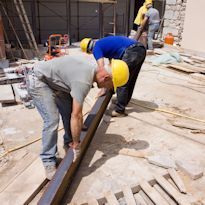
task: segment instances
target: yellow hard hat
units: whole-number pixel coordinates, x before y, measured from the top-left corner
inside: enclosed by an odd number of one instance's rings
[[[112,79],[114,87],[115,92],[118,86],[119,87],[120,87],[124,85],[128,82],[129,76],[129,69],[127,65],[124,61],[120,60],[112,59],[111,63],[112,75]]]
[[[87,52],[88,50],[87,51],[88,47],[88,46],[91,40],[91,38],[85,38],[81,41],[80,45],[80,49],[81,48],[83,52]]]
[[[150,4],[152,4],[152,0],[146,0],[145,3],[146,6]]]

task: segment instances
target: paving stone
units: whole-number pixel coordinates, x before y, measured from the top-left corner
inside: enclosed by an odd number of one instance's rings
[[[204,171],[202,167],[195,163],[186,161],[177,161],[175,162],[179,170],[180,170],[189,176],[194,180],[195,180],[202,177],[203,175],[203,171]]]
[[[156,155],[154,156],[149,156],[147,159],[149,163],[165,168],[176,168],[174,169],[178,168],[176,167],[174,159],[173,160],[170,156],[162,155]]]

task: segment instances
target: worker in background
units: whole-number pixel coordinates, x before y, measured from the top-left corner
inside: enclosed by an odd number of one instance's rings
[[[64,56],[48,61],[40,62],[34,66],[34,67],[27,76],[28,80],[28,91],[44,122],[42,134],[42,150],[40,155],[45,169],[46,176],[49,180],[55,175],[56,168],[57,139],[59,122],[59,114],[61,115],[63,122],[65,132],[64,137],[64,149],[72,148],[74,153],[74,157],[73,161],[75,162],[80,153],[80,135],[83,124],[83,114],[82,116],[83,103],[85,98],[92,86],[93,82],[96,82],[99,88],[113,88],[113,84],[115,89],[119,86],[125,85],[129,77],[129,72],[127,64],[120,60],[113,60],[112,63],[111,68],[107,68],[107,70],[98,68],[98,69],[87,63],[87,59],[69,56]]]
[[[118,59],[122,59],[128,65],[129,69],[129,73],[130,73],[128,82],[124,85],[122,87],[118,87],[116,91],[117,95],[117,101],[116,105],[115,110],[112,111],[112,117],[119,117],[126,116],[125,109],[130,100],[132,96],[136,81],[137,78],[146,55],[146,51],[144,46],[141,43],[127,37],[119,36],[108,36],[97,41],[91,40],[93,39],[87,38],[83,39],[80,44],[82,51],[89,53],[93,53],[98,65],[98,69],[104,69],[105,67],[104,58],[113,59],[111,58]]]
[[[139,29],[142,23],[144,18],[147,11],[146,3],[149,1],[150,2],[152,2],[152,0],[146,0],[143,5],[144,6],[141,6],[139,10],[135,19],[133,27],[134,31],[131,31],[131,35],[128,37],[135,39],[135,37],[138,31],[138,27]],[[148,25],[146,25],[143,30],[142,35],[141,33],[139,40],[138,38],[139,42],[141,42],[145,47],[146,49],[147,47],[147,39]]]
[[[138,40],[144,29],[147,23],[148,23],[148,48],[149,50],[153,50],[153,40],[155,32],[159,29],[159,25],[160,21],[159,12],[158,10],[152,7],[152,0],[147,0],[146,3],[146,7],[148,10],[145,15],[145,16],[141,25],[138,29],[138,33],[136,39]]]

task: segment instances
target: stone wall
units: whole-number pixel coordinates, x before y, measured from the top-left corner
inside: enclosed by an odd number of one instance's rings
[[[183,29],[185,16],[186,4],[187,0],[166,0],[166,6],[165,10],[164,21],[163,36],[164,36],[168,33],[172,33],[175,39],[175,43],[178,45],[180,45],[181,44],[182,36]]]

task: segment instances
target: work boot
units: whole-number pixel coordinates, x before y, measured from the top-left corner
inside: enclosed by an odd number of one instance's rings
[[[45,166],[45,170],[46,178],[49,180],[51,180],[53,177],[56,171],[56,165],[47,165]]]
[[[121,112],[121,113],[114,110],[113,110],[111,114],[112,117],[124,117],[128,115],[124,112]]]

